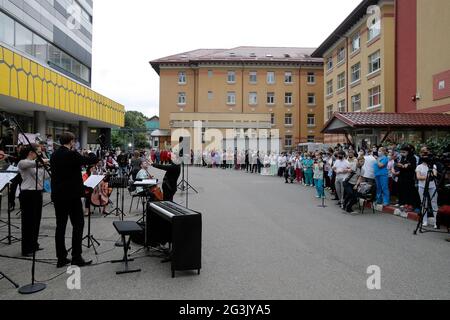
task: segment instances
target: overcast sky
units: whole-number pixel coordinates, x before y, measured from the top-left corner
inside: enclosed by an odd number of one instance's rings
[[[94,0],[93,80],[93,89],[102,94],[124,105],[127,110],[138,110],[150,117],[159,113],[159,77],[149,64],[151,60],[199,48],[230,48],[242,46],[318,47],[361,1],[361,0],[238,0],[132,0]]]

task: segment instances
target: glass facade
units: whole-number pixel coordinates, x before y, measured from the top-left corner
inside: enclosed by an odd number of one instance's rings
[[[81,80],[83,82],[90,84],[90,69],[54,45],[49,43],[44,39],[19,23],[15,21],[8,16],[1,12],[0,13],[0,41],[14,47],[18,50],[36,58],[39,61],[47,65],[55,66],[70,74],[75,79]]]

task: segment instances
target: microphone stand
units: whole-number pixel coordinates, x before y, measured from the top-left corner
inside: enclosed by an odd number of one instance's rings
[[[35,283],[35,271],[36,259],[37,243],[34,243],[33,250],[32,276],[32,280],[31,284],[24,286],[19,289],[19,293],[26,295],[35,293],[39,292],[43,290],[47,287],[45,283]],[[51,171],[46,166],[44,161],[42,155],[38,153],[36,149],[30,141],[21,127],[17,120],[13,116],[11,119],[15,126],[25,139],[33,152],[37,155],[36,164],[36,192],[38,189],[39,168],[39,164],[41,164],[46,172],[47,172],[51,178]]]
[[[32,280],[31,284],[26,285],[18,289],[19,294],[27,295],[36,293],[46,289],[47,285],[43,283],[36,283],[35,278],[36,255],[36,253],[37,249],[38,251],[37,240],[36,238],[36,243],[33,243],[33,249],[32,270]],[[39,167],[39,161],[40,160],[36,159],[36,175],[35,179],[36,183],[36,193],[38,190]],[[42,164],[43,162],[42,158],[41,156]],[[32,146],[31,144],[30,142],[30,146]]]

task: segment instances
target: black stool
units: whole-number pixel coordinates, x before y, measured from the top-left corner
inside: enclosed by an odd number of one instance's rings
[[[142,229],[136,222],[128,221],[114,221],[113,224],[118,233],[121,234],[124,251],[124,256],[122,260],[111,261],[111,263],[125,263],[125,270],[116,272],[117,275],[131,273],[141,272],[141,269],[136,269],[132,270],[128,268],[128,262],[134,261],[134,259],[128,259],[128,251],[130,244],[131,240],[131,236],[137,234],[142,233]],[[126,238],[127,235],[129,237],[127,242]]]

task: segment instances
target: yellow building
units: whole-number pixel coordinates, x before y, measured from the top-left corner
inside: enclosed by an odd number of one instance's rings
[[[57,143],[58,136],[65,131],[72,131],[77,135],[81,148],[97,145],[101,134],[106,138],[101,142],[108,144],[112,127],[123,127],[125,107],[91,90],[92,44],[92,5],[87,2],[73,4],[64,2],[64,7],[59,3],[43,5],[36,3],[33,8],[29,6],[18,6],[8,1],[2,1],[0,5],[0,113],[7,118],[13,117],[24,131],[31,134],[40,134],[43,140],[50,134]],[[84,14],[79,26],[69,27],[60,21],[60,12],[76,4]],[[14,135],[4,126],[0,126],[0,134],[3,138],[2,148],[6,145],[13,146],[17,141],[18,132]]]
[[[396,68],[395,59],[395,2],[391,0],[364,0],[320,46],[311,56],[324,58],[324,122],[329,121],[335,112],[395,112],[396,85],[395,80],[395,72]],[[342,136],[327,136],[325,139],[327,143],[342,142]]]
[[[230,50],[210,49],[202,49],[167,57],[149,62],[160,76],[160,125],[169,135],[172,130],[178,128],[192,129],[195,121],[201,121],[204,129],[217,129],[221,131],[235,129],[237,137],[245,137],[252,138],[258,130],[274,129],[279,131],[280,145],[283,150],[292,150],[300,142],[323,142],[323,137],[320,132],[323,124],[323,59],[310,57],[314,49],[299,48],[238,47]]]

